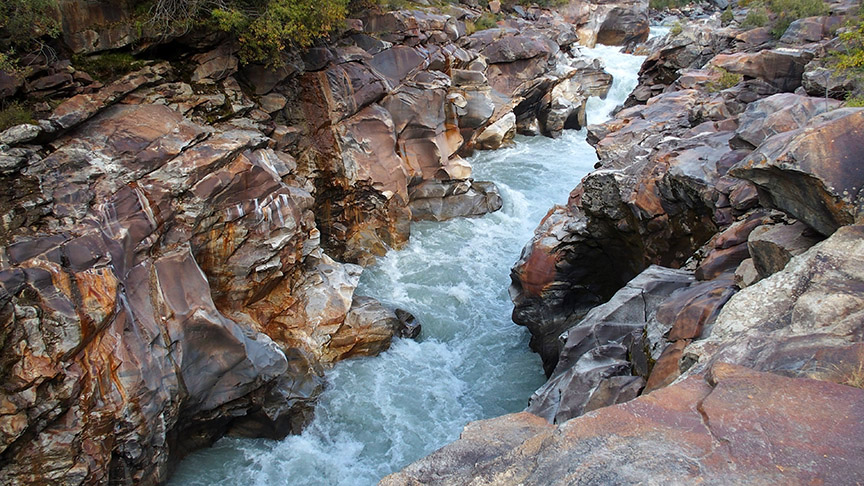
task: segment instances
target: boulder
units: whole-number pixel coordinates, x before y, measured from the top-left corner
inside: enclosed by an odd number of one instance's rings
[[[538,418],[525,412],[469,424],[460,439],[380,481],[382,486],[483,484],[487,485],[622,484],[650,483],[655,484],[701,483],[706,484],[855,484],[864,474],[856,452],[864,416],[864,391],[856,388],[807,379],[793,379],[726,364],[716,364],[707,377],[694,377],[620,405],[604,408],[554,427],[541,423]]]
[[[458,217],[472,217],[479,216],[499,210],[502,206],[503,202],[496,186],[490,182],[476,182],[469,180],[453,180],[449,181],[427,180],[418,185],[411,188],[411,201],[410,205],[413,221],[427,220],[442,221]]]
[[[780,93],[751,103],[739,117],[739,126],[733,139],[729,143],[734,147],[752,149],[759,145],[768,138],[776,134],[798,129],[807,125],[812,118],[820,114],[840,107],[841,103],[833,99],[815,98],[788,93]]]
[[[485,127],[475,140],[475,145],[478,149],[489,150],[497,149],[514,138],[516,129],[516,116],[511,112],[503,116],[493,123]]]
[[[813,54],[809,51],[798,49],[770,49],[758,51],[754,53],[744,52],[717,55],[709,63],[732,73],[740,74],[746,77],[761,79],[771,84],[781,91],[790,92],[801,86],[805,66],[813,59]]]
[[[857,162],[857,158],[864,148],[864,109],[844,109],[830,112],[813,120],[807,127],[773,136],[761,144],[754,152],[732,168],[730,174],[750,181],[758,186],[763,203],[783,210],[824,235],[830,235],[840,226],[853,223],[860,218],[862,202],[858,196],[864,181],[864,173]]]
[[[765,225],[755,229],[748,238],[749,253],[753,258],[753,264],[760,278],[764,278],[782,270],[793,256],[799,255],[823,239],[820,236],[800,221],[789,224]]]
[[[215,83],[235,74],[238,68],[239,62],[238,58],[234,54],[234,49],[227,45],[222,45],[214,50],[193,56],[193,61],[198,64],[191,76],[191,83],[210,84]]]

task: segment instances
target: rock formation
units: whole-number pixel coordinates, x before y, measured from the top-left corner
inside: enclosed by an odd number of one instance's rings
[[[600,62],[584,59],[577,49],[577,28],[552,11],[533,7],[491,29],[467,35],[466,21],[480,17],[478,10],[457,7],[447,10],[403,10],[370,14],[325,44],[285,53],[280,66],[240,65],[237,46],[229,39],[190,32],[155,37],[131,25],[130,3],[103,5],[69,1],[60,10],[65,48],[79,55],[160,43],[182,50],[166,62],[147,61],[142,68],[103,83],[65,62],[37,56],[25,77],[1,74],[0,96],[57,100],[40,106],[38,121],[0,131],[0,179],[11,187],[2,196],[0,283],[2,384],[0,390],[0,484],[158,484],[166,480],[172,464],[184,454],[225,434],[277,438],[300,430],[311,417],[313,404],[323,386],[323,368],[345,358],[376,354],[388,348],[393,336],[416,337],[420,326],[407,311],[387,309],[373,299],[354,294],[363,266],[409,239],[410,221],[484,215],[503,205],[495,184],[472,180],[465,154],[506,144],[519,129],[557,137],[563,129],[584,127],[586,98],[605,95],[612,80]],[[644,3],[637,2],[634,13],[608,11],[597,36],[613,36],[631,23],[644,24]]]

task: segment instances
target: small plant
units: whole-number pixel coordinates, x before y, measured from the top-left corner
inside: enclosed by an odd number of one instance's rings
[[[772,28],[772,34],[777,38],[781,37],[792,23],[794,21],[801,18],[824,15],[828,14],[830,9],[822,0],[771,0],[769,6],[770,10],[778,16]]]
[[[845,99],[844,106],[849,107],[864,107],[864,95],[854,95],[850,91],[847,95]]]
[[[843,375],[840,383],[850,386],[864,389],[864,360],[857,365],[857,367],[853,366],[847,369]]]
[[[768,12],[764,5],[756,3],[752,5],[741,25],[745,29],[750,29],[765,26],[769,22]]]
[[[672,37],[675,37],[679,35],[683,32],[683,27],[680,21],[676,21],[671,27],[669,32]]]
[[[0,110],[0,131],[3,131],[13,126],[33,122],[32,114],[30,110],[17,102],[11,102],[1,109]]]
[[[99,81],[106,82],[110,81],[137,69],[143,68],[144,62],[137,59],[130,54],[116,52],[114,53],[107,53],[91,56],[73,56],[72,63],[76,68],[89,74]]]
[[[688,4],[690,2],[686,0],[649,0],[649,5],[651,9],[658,10],[671,9],[680,8]]]
[[[731,23],[734,19],[734,16],[731,7],[727,7],[722,13],[720,18],[723,25],[727,25]]]
[[[842,45],[842,50],[835,51],[832,56],[835,69],[843,71],[854,70],[861,70],[864,66],[864,21],[857,26],[841,33],[839,37]]]
[[[742,74],[732,73],[721,67],[715,67],[712,69],[720,74],[717,80],[706,83],[706,89],[710,92],[718,92],[732,87],[738,84],[743,78]]]

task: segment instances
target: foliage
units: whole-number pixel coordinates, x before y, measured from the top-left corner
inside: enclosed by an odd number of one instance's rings
[[[139,68],[143,66],[143,62],[128,53],[120,53],[116,52],[90,56],[73,56],[72,63],[75,67],[91,75],[96,79],[103,82],[109,81]]]
[[[26,123],[32,123],[33,121],[31,112],[25,107],[16,102],[12,102],[4,106],[0,111],[0,132],[10,127]]]
[[[651,9],[658,10],[680,8],[690,3],[688,0],[649,0],[649,6]]]
[[[798,19],[813,16],[826,15],[829,11],[828,6],[821,0],[771,0],[769,6],[770,10],[778,16],[772,29],[772,34],[778,38],[782,36],[792,22]]]
[[[751,6],[746,16],[741,25],[745,29],[749,29],[766,26],[769,20],[767,9],[760,3],[753,3]]]
[[[671,27],[669,32],[672,37],[674,37],[680,35],[683,31],[683,27],[681,22],[680,21],[676,21]]]
[[[58,8],[56,0],[4,0],[0,5],[0,30],[8,40],[5,49],[11,46],[26,47],[43,36],[56,37],[60,32],[60,25],[58,19]]]
[[[46,37],[57,37],[60,32],[59,14],[56,0],[3,0],[0,4],[0,69],[10,73],[19,70],[15,53],[28,52],[44,47],[42,39]]]
[[[849,107],[864,107],[864,95],[854,95],[851,91],[847,96],[845,100],[844,106]]]
[[[734,15],[731,9],[731,7],[727,7],[722,13],[720,18],[721,22],[723,25],[727,25],[731,23],[734,19]]]
[[[864,66],[864,21],[842,33],[839,36],[842,48],[832,53],[835,69],[843,71],[852,70],[861,70]]]
[[[271,65],[280,65],[280,52],[291,44],[301,47],[308,47],[316,40],[327,35],[345,20],[349,0],[156,0],[149,11],[149,23],[162,26],[167,30],[187,29],[193,25],[206,25],[235,35],[240,43],[240,56],[243,63],[259,62]]]
[[[500,20],[500,15],[496,15],[489,12],[485,12],[475,21],[466,21],[466,30],[469,35],[475,32],[497,27],[497,21]]]
[[[732,73],[721,67],[712,67],[714,71],[719,73],[718,80],[706,83],[706,89],[710,92],[718,92],[732,87],[738,84],[743,78],[742,74]]]

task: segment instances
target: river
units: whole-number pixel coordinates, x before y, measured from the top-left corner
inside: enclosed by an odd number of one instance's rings
[[[565,132],[559,139],[517,137],[515,145],[500,150],[480,153],[471,158],[475,179],[495,181],[505,202],[502,211],[480,218],[454,220],[442,223],[414,223],[408,248],[390,253],[364,272],[358,294],[377,298],[389,306],[405,308],[416,315],[424,328],[419,340],[396,340],[390,350],[377,357],[344,361],[327,372],[328,386],[317,407],[315,419],[301,435],[279,440],[223,438],[211,448],[195,452],[181,463],[170,483],[174,486],[367,486],[457,438],[466,422],[523,410],[531,393],[545,382],[539,358],[528,349],[528,332],[510,321],[512,306],[508,296],[509,270],[542,217],[555,204],[564,204],[570,192],[596,162],[595,151],[585,142],[585,130]],[[615,81],[606,100],[590,99],[588,107],[588,123],[602,122],[636,85],[636,73],[643,58],[619,53],[617,48],[601,46],[583,50],[587,55],[602,58]]]

